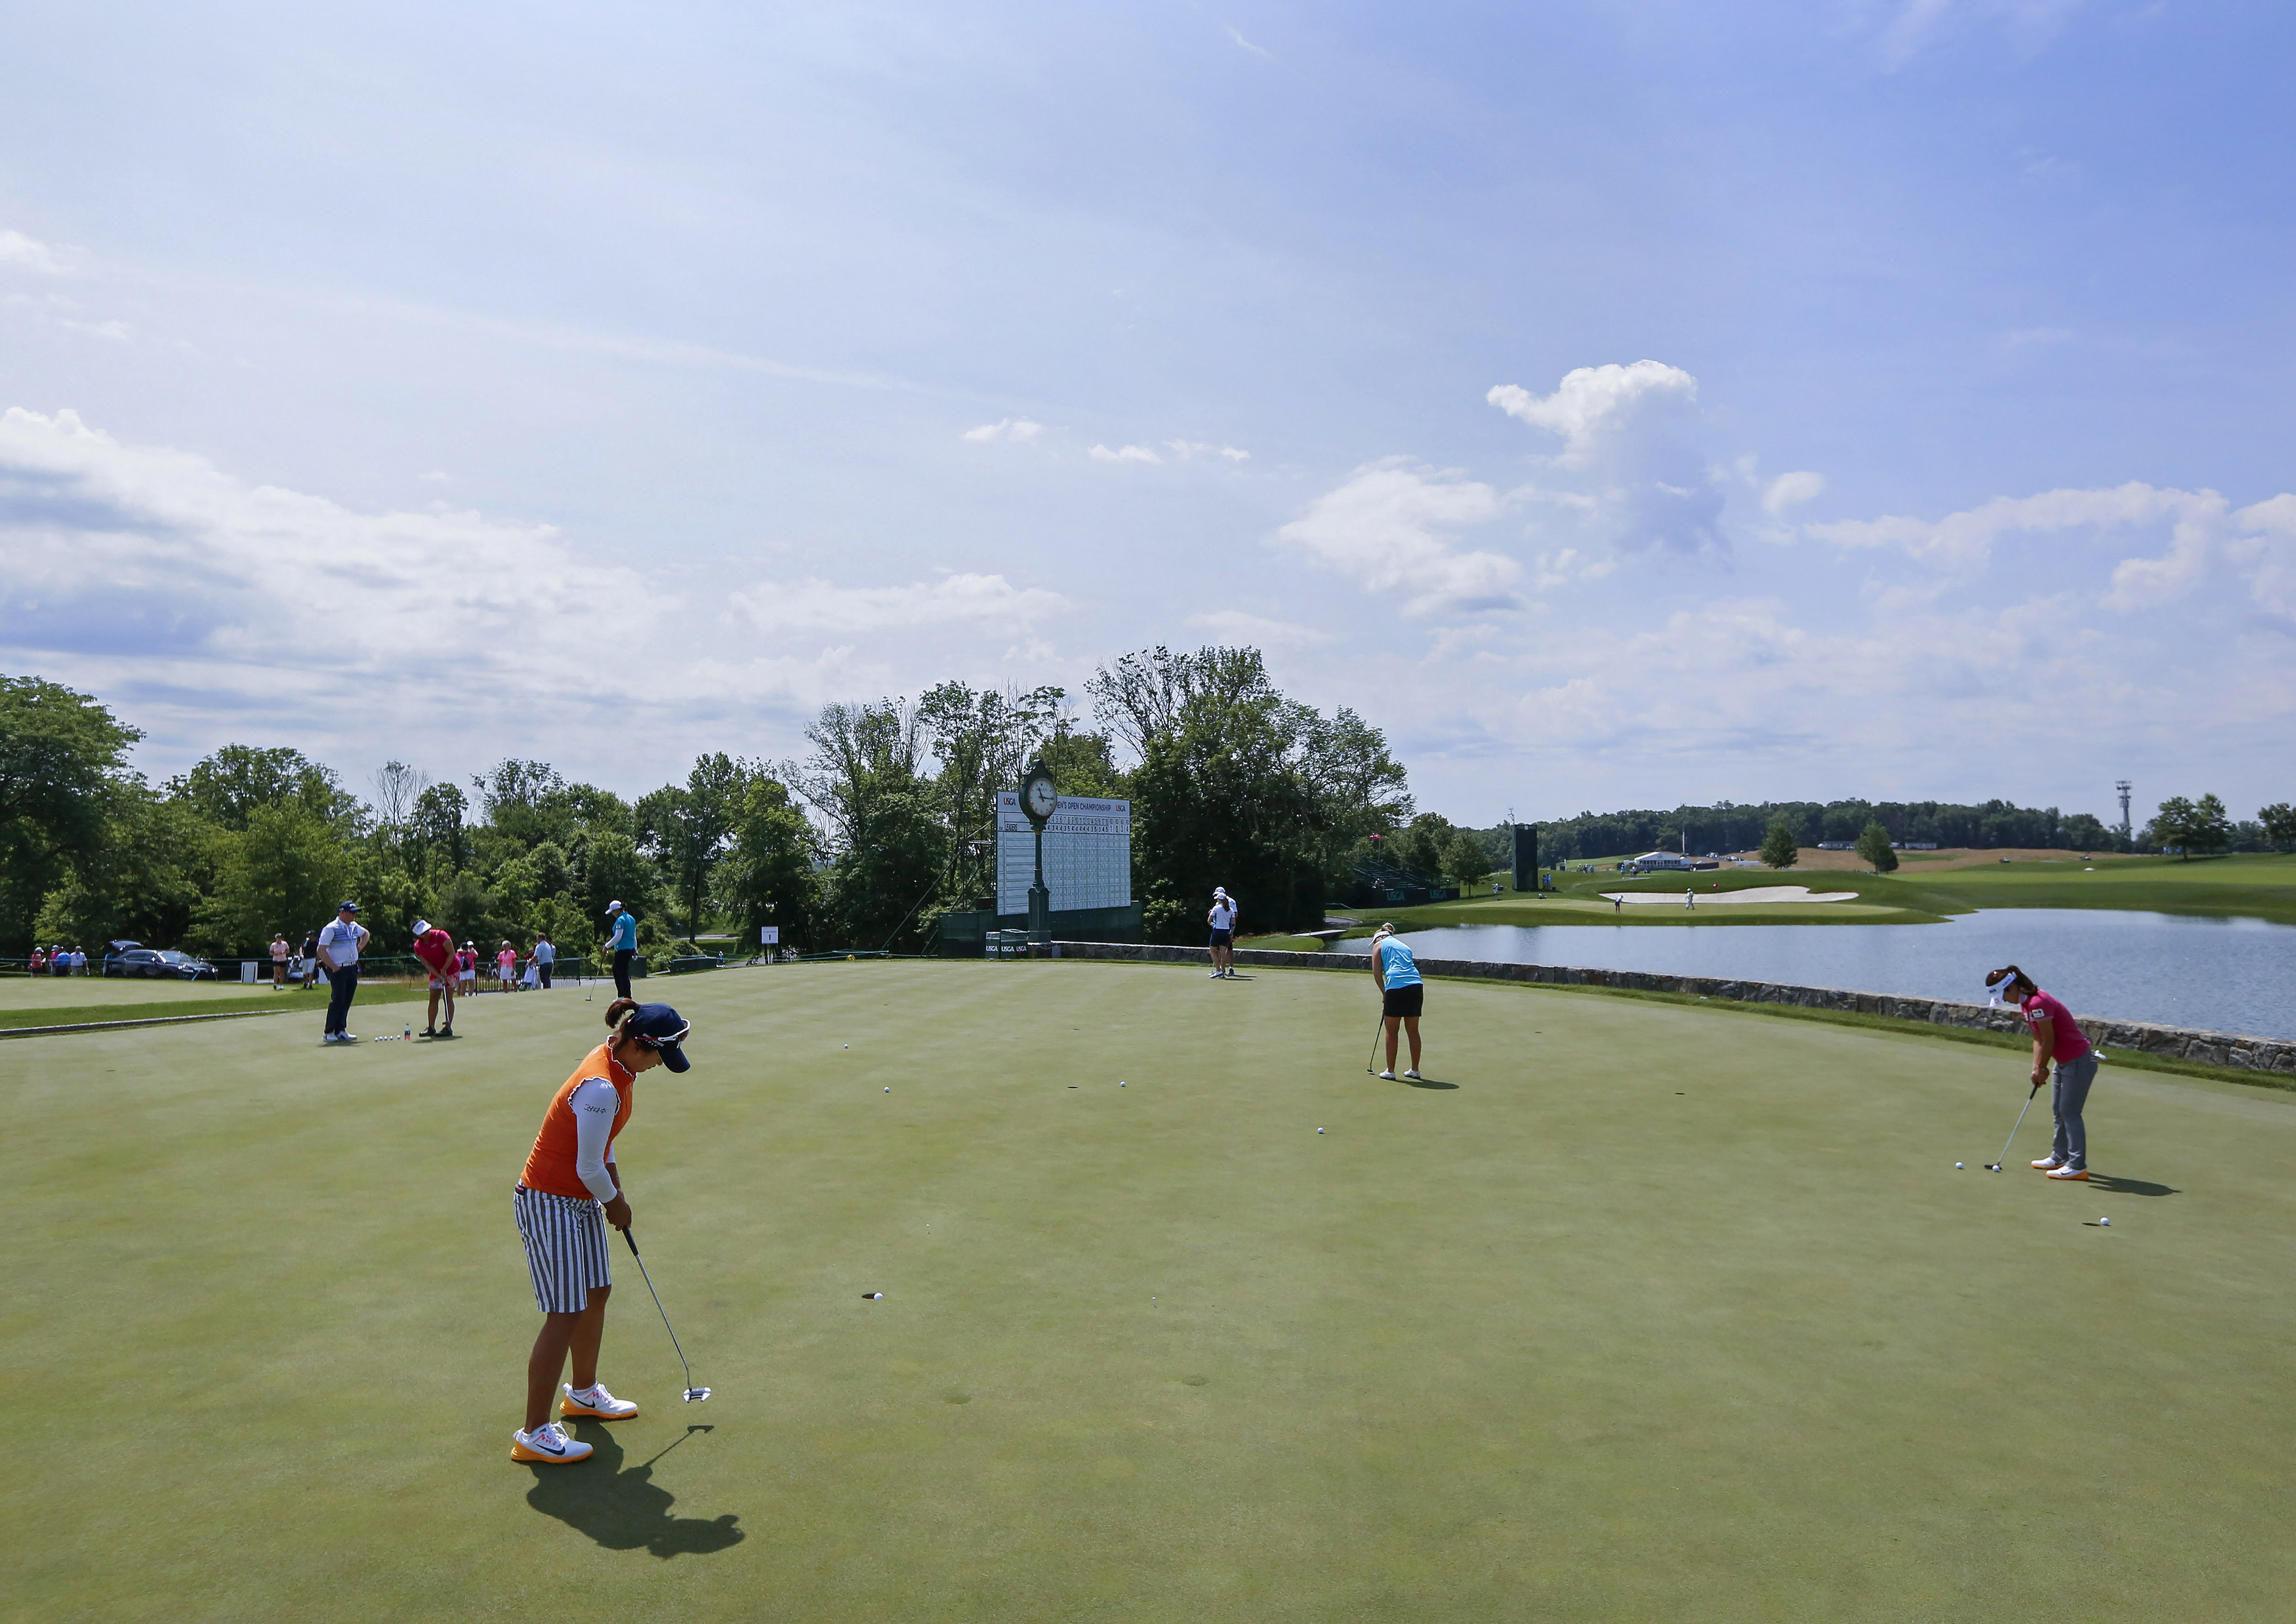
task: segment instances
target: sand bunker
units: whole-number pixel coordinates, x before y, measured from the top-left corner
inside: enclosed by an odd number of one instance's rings
[[[1856,900],[1857,893],[1850,891],[1814,892],[1800,884],[1715,891],[1700,889],[1695,891],[1698,906],[1763,903],[1820,903]],[[1633,905],[1659,905],[1683,906],[1683,892],[1644,891],[1638,892],[1603,893],[1604,898]]]

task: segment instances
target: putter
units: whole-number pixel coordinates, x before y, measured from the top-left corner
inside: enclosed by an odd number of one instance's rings
[[[642,1275],[656,1304],[685,1372],[687,1385],[682,1394],[685,1402],[705,1401],[710,1398],[712,1390],[707,1387],[698,1387],[692,1384],[691,1369],[656,1291],[653,1287],[630,1229],[625,1228],[622,1232],[634,1258],[638,1261]]]
[[[1384,1030],[1385,1018],[1382,1013],[1375,1025],[1374,1042],[1365,1069],[1367,1074],[1377,1074],[1376,1062],[1379,1052],[1381,1038]]]
[[[2006,1156],[2033,1099],[2038,1094],[2039,1084],[2036,1083],[2017,1119],[2008,1140],[2005,1142],[2000,1158],[1991,1164],[1987,1164],[1987,1170],[2002,1171]]]

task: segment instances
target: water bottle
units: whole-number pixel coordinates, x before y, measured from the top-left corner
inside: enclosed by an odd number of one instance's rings
[[[412,1033],[411,1020],[405,1026],[403,1035],[403,1040],[411,1042]]]

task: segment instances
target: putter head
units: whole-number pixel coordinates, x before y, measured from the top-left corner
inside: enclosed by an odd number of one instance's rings
[[[689,1403],[708,1400],[711,1396],[711,1389],[706,1386],[689,1388],[684,1390],[683,1397],[684,1401]]]

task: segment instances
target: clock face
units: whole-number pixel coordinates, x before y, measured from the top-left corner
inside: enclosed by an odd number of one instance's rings
[[[1028,781],[1024,788],[1024,799],[1028,812],[1038,821],[1047,820],[1055,809],[1057,792],[1054,782],[1047,776],[1036,776]]]

